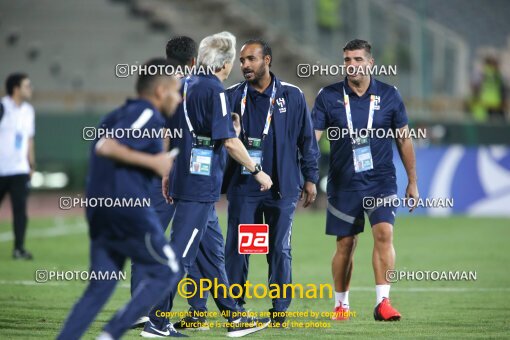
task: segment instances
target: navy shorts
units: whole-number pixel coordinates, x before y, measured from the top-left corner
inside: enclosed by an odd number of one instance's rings
[[[364,231],[365,218],[364,215],[366,213],[370,222],[371,226],[384,222],[394,225],[397,207],[389,206],[384,206],[374,207],[375,200],[369,198],[397,198],[395,185],[381,187],[376,187],[367,190],[353,191],[340,191],[333,197],[328,197],[328,203],[326,225],[326,234],[338,236],[352,236],[360,233]]]

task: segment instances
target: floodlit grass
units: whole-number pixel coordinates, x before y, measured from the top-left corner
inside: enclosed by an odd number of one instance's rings
[[[357,315],[347,322],[332,322],[325,318],[292,318],[290,322],[322,322],[327,328],[312,328],[268,329],[250,336],[254,338],[292,338],[297,339],[353,337],[372,338],[438,338],[509,337],[509,262],[508,241],[510,237],[510,222],[505,219],[455,217],[437,218],[407,216],[398,218],[395,233],[395,246],[397,254],[397,270],[476,271],[477,281],[405,281],[394,284],[391,291],[392,303],[403,315],[402,321],[391,323],[374,322],[372,314],[375,301],[375,292],[371,260],[373,238],[368,229],[361,235],[355,258],[355,266],[350,297],[351,308]],[[35,270],[88,270],[88,238],[83,218],[63,219],[31,219],[26,246],[34,255],[36,260],[29,262],[11,260],[12,243],[5,239],[12,227],[6,222],[0,223],[0,263],[0,339],[50,339],[55,337],[71,307],[84,290],[86,284],[82,281],[35,283]],[[330,261],[335,245],[335,238],[324,235],[325,213],[297,213],[292,234],[293,256],[293,279],[295,283],[308,284],[331,283]],[[122,283],[84,337],[90,339],[95,337],[112,314],[129,299],[129,281]],[[297,299],[292,302],[290,311],[332,311],[333,299]],[[253,283],[265,283],[267,279],[267,266],[264,255],[252,255],[249,280]],[[225,329],[213,329],[206,332],[186,332],[196,338],[225,338]],[[252,311],[266,311],[271,305],[269,299],[253,299],[245,306]],[[185,299],[177,297],[175,311],[185,311],[188,307]],[[131,330],[125,335],[124,339],[139,339],[139,331]],[[217,309],[211,299],[208,306],[212,312]],[[226,220],[223,213],[220,217],[223,229]],[[211,321],[224,321],[220,318]]]

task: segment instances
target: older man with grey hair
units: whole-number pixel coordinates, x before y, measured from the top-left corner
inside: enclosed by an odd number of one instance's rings
[[[224,148],[231,157],[248,169],[260,185],[262,191],[269,190],[272,185],[271,180],[250,157],[242,142],[238,139],[222,82],[229,76],[235,56],[235,37],[226,31],[205,38],[200,42],[197,62],[200,69],[214,70],[214,74],[199,73],[185,78],[183,89],[183,101],[168,127],[172,130],[176,128],[186,131],[180,139],[172,140],[171,144],[180,150],[181,154],[176,160],[168,179],[169,187],[165,190],[167,202],[175,204],[175,212],[171,231],[170,244],[187,273],[195,266],[200,272],[201,277],[220,288],[213,290],[213,297],[222,314],[228,318],[228,337],[240,337],[268,327],[270,319],[255,319],[244,316],[235,300],[228,295],[230,287],[225,270],[224,255],[224,242],[215,209],[215,202],[219,200],[225,162]],[[141,336],[146,337],[184,336],[176,331],[166,318],[161,316],[161,312],[171,311],[177,287],[172,287],[170,296],[152,309]]]

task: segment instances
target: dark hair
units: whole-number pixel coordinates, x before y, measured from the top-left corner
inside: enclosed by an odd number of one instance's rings
[[[167,42],[166,49],[166,56],[168,61],[174,66],[184,66],[189,64],[192,60],[192,59],[197,57],[197,51],[198,51],[196,42],[193,39],[186,36],[179,36],[171,39]]]
[[[7,78],[5,84],[6,89],[6,93],[10,96],[12,96],[16,87],[20,87],[23,80],[29,77],[28,76],[28,75],[24,73],[11,73]]]
[[[369,42],[364,40],[356,39],[350,41],[344,46],[343,51],[351,51],[363,49],[364,50],[369,54],[371,54],[371,46]]]
[[[156,81],[161,77],[168,77],[165,72],[165,67],[172,65],[164,58],[153,58],[148,61],[142,66],[145,70],[145,72],[141,72],[138,76],[136,84],[136,90],[138,94],[140,94],[148,92]],[[154,68],[157,68],[157,72],[154,72]]]
[[[265,41],[261,39],[248,39],[244,44],[244,45],[257,44],[261,46],[262,48],[263,57],[268,56],[266,55],[270,56],[270,60],[269,67],[271,67],[272,63],[272,50],[268,43]]]

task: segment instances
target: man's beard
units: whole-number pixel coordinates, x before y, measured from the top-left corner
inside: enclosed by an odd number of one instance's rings
[[[254,76],[252,80],[248,82],[253,83],[257,83],[261,81],[265,74],[265,70],[264,67],[260,67],[259,69],[255,70],[253,70]]]

